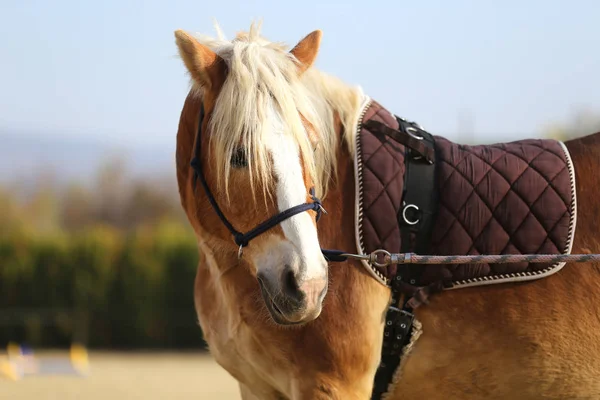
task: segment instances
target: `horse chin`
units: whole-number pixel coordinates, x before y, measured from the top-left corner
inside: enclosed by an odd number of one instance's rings
[[[302,321],[292,321],[288,320],[282,312],[278,308],[273,301],[269,298],[270,299],[265,299],[265,303],[271,317],[276,324],[283,326],[299,326],[305,323]]]

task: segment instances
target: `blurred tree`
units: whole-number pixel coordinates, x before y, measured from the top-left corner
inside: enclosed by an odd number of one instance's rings
[[[61,226],[69,231],[80,231],[86,227],[92,225],[94,219],[93,210],[93,203],[92,194],[82,186],[73,183],[66,191],[60,205],[61,210],[60,212]]]
[[[193,299],[193,287],[198,256],[195,238],[180,204],[176,181],[172,176],[135,179],[128,174],[125,158],[109,157],[99,169],[95,181],[64,183],[46,170],[0,188],[0,311],[12,317],[11,322],[0,329],[0,347],[11,341],[27,341],[36,346],[63,346],[75,339],[93,346],[162,347],[203,347],[202,333],[197,324]]]
[[[38,187],[27,203],[25,204],[24,211],[21,216],[28,226],[33,226],[37,234],[50,234],[59,230],[59,216],[58,209],[59,201],[55,189],[49,185],[43,185]]]
[[[175,217],[175,204],[170,196],[156,188],[151,182],[145,182],[139,181],[134,184],[127,202],[124,206],[124,210],[123,222],[128,226],[137,226],[147,224],[153,224],[167,217]]]
[[[9,191],[0,187],[0,237],[8,235],[15,230],[20,223],[19,219],[17,215],[18,211],[18,206],[16,201]]]
[[[126,169],[126,162],[121,156],[109,156],[99,170],[96,181],[95,192],[93,197],[94,201],[95,220],[101,223],[114,226],[122,226],[119,222],[122,220],[125,200],[127,194]]]

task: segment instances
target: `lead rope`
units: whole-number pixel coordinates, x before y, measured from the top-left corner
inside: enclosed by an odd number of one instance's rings
[[[414,253],[390,253],[384,250],[376,250],[370,254],[362,255],[347,253],[336,250],[330,250],[322,249],[323,255],[331,261],[342,262],[350,259],[354,259],[368,262],[371,265],[378,267],[386,267],[390,265],[409,264],[425,264],[432,265],[437,264],[441,265],[448,264],[495,264],[518,263],[524,262],[531,263],[550,263],[569,262],[573,263],[594,262],[600,261],[600,254],[514,254],[492,255],[418,255]]]
[[[346,253],[336,250],[330,250],[322,249],[322,253],[329,262],[343,262],[351,259],[365,261],[371,266],[382,268],[392,265],[411,264],[443,265],[452,264],[500,264],[525,262],[530,263],[546,263],[551,264],[563,262],[567,263],[600,262],[600,254],[525,254],[485,255],[449,255],[445,256],[435,255],[418,255],[414,253],[390,253],[381,249],[365,255]],[[431,295],[444,289],[444,285],[440,280],[425,286],[420,287],[394,281],[394,284],[402,286],[400,291],[410,296],[405,304],[413,310],[423,304],[427,304]]]

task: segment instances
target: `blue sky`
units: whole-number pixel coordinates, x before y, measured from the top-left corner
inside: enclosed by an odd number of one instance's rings
[[[474,1],[314,1],[290,2],[230,0],[200,1],[133,1],[121,0],[81,1],[3,0],[0,4],[0,130],[23,134],[98,138],[113,145],[146,143],[163,144],[173,149],[179,114],[188,88],[184,68],[176,53],[173,31],[180,28],[195,32],[213,33],[211,17],[215,17],[230,38],[237,30],[247,29],[252,19],[263,18],[263,34],[270,39],[294,44],[313,29],[323,29],[324,37],[316,66],[362,88],[396,114],[417,121],[433,133],[460,139],[459,131],[472,134],[471,138],[485,142],[538,135],[547,123],[566,121],[579,107],[600,110],[600,1]]]

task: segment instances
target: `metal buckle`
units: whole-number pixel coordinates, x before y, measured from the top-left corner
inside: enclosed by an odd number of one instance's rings
[[[402,215],[404,221],[409,225],[416,225],[420,220],[420,218],[417,218],[416,221],[409,221],[406,215],[407,210],[410,208],[412,208],[418,211],[419,211],[419,207],[413,204],[408,204],[403,208]]]
[[[391,253],[383,249],[377,249],[371,253],[362,255],[349,253],[343,253],[340,255],[352,259],[365,261],[371,265],[379,267],[386,267],[390,265],[395,264],[409,263],[411,259],[412,253]],[[380,262],[377,258],[382,255],[384,256],[384,260]]]

